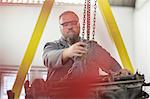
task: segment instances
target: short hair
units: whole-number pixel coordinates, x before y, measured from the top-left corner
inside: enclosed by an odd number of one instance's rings
[[[59,17],[59,21],[63,15],[68,13],[72,13],[73,14],[79,19],[79,18],[75,12],[71,11],[67,11],[63,12]]]

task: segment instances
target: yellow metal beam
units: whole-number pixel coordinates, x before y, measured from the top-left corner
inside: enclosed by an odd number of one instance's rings
[[[111,10],[108,0],[98,0],[98,6],[101,11],[103,17],[108,30],[110,36],[113,40],[118,51],[120,58],[125,69],[127,69],[133,73],[134,73],[134,69],[132,65],[126,49],[123,41],[119,30],[114,17]]]
[[[43,5],[39,16],[38,19],[37,23],[36,24],[31,38],[28,46],[24,55],[24,57],[18,71],[15,82],[13,86],[12,91],[13,91],[15,95],[15,99],[19,99],[20,93],[25,79],[31,64],[35,54],[37,48],[41,37],[45,26],[49,15],[51,11],[54,1],[55,0],[46,0]]]

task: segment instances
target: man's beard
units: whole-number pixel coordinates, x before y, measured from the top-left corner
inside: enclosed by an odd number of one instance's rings
[[[79,35],[75,34],[69,34],[66,39],[69,44],[71,45],[79,41],[80,39],[79,40]]]

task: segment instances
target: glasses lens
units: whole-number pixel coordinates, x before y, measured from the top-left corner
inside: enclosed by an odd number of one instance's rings
[[[74,26],[77,25],[78,21],[70,21],[72,22],[68,22],[61,24],[61,25],[65,27],[70,25]]]

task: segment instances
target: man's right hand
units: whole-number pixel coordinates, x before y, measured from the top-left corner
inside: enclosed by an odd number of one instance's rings
[[[63,54],[63,61],[65,61],[70,58],[77,57],[82,57],[87,51],[86,46],[87,44],[83,42],[78,42],[74,44],[68,48],[64,49]]]

